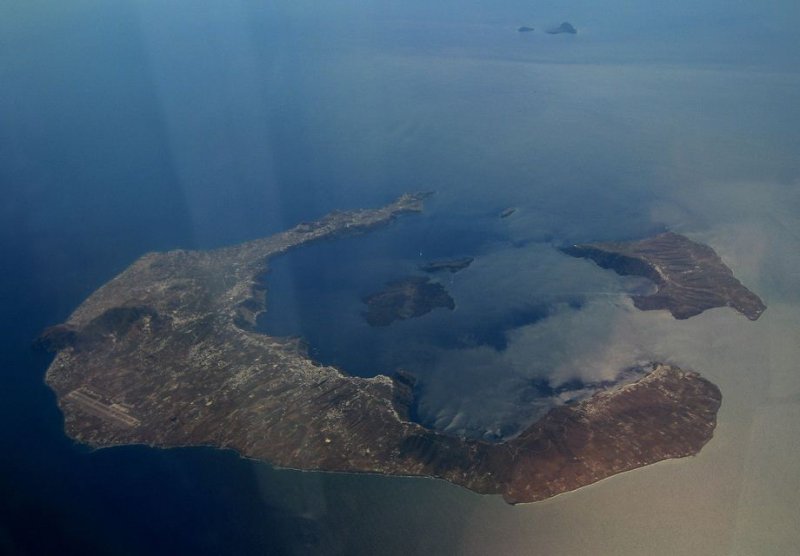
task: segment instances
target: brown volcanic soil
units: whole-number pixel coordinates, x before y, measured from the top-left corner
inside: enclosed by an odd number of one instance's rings
[[[421,210],[423,195],[407,195],[381,209],[338,213],[270,237],[213,252],[181,251],[147,254],[90,296],[65,322],[44,332],[40,344],[58,352],[45,375],[64,413],[66,433],[77,440],[98,447],[126,444],[144,444],[161,447],[205,445],[232,449],[243,455],[290,468],[439,477],[481,493],[499,493],[509,502],[535,501],[578,488],[614,474],[665,459],[695,455],[713,435],[721,396],[717,387],[693,372],[657,364],[641,380],[600,392],[582,402],[557,408],[512,440],[497,444],[448,436],[407,420],[415,386],[410,376],[359,378],[313,363],[295,341],[265,336],[252,330],[257,315],[266,308],[267,293],[260,279],[269,258],[308,242],[385,225],[399,214]]]
[[[633,297],[635,307],[644,310],[668,309],[676,319],[686,319],[714,307],[730,306],[751,320],[757,320],[766,308],[761,299],[739,282],[713,249],[705,245],[694,242],[677,233],[667,232],[651,238],[632,242],[582,244],[562,249],[566,254],[591,259],[602,268],[611,269],[622,275],[639,275],[651,280],[657,285],[658,291],[651,295]]]
[[[404,279],[391,282],[381,291],[371,294],[363,300],[368,308],[365,314],[366,321],[373,327],[382,326],[387,326],[396,320],[402,320],[422,316],[439,307],[446,308],[451,310],[455,309],[455,303],[442,285],[435,282],[431,282],[429,278],[413,276]]]

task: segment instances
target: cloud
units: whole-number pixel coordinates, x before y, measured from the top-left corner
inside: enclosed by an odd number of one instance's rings
[[[553,314],[544,320],[512,330],[507,335],[507,348],[501,352],[485,346],[467,349],[439,350],[433,367],[426,374],[419,402],[419,414],[423,422],[454,434],[492,438],[505,437],[515,434],[535,420],[554,405],[562,403],[569,393],[561,397],[542,391],[542,385],[555,389],[571,383],[569,390],[578,389],[584,384],[615,380],[623,369],[652,360],[654,353],[646,348],[648,343],[641,330],[640,314],[626,297],[606,296],[591,301],[579,309],[563,304],[556,307]],[[671,317],[661,314],[644,316],[651,320]]]

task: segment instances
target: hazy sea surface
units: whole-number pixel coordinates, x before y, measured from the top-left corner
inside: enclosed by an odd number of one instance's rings
[[[800,213],[798,7],[795,2],[674,2],[666,6],[625,2],[337,2],[236,0],[195,2],[12,0],[0,6],[0,241],[4,263],[0,267],[0,431],[6,449],[0,459],[0,553],[255,554],[789,554],[800,542],[795,522],[800,503],[796,426],[800,419]],[[534,381],[600,381],[639,361],[661,360],[699,371],[724,392],[715,436],[697,457],[659,463],[538,504],[514,507],[436,480],[292,472],[206,448],[171,450],[125,447],[92,452],[67,440],[54,396],[42,382],[50,357],[30,351],[29,344],[44,327],[64,320],[85,297],[147,251],[217,247],[267,235],[335,209],[379,206],[405,191],[436,190],[426,210],[368,235],[309,246],[272,261],[267,331],[305,335],[319,360],[365,376],[409,366],[423,379],[418,411],[423,422],[455,434],[489,437],[512,434],[536,416]],[[634,308],[627,296],[648,286],[560,254],[555,247],[573,242],[635,238],[668,228],[713,246],[744,284],[762,296],[769,308],[756,323],[725,308],[684,321]],[[437,275],[458,305],[380,330],[365,326],[361,298],[433,258],[475,256],[475,262],[461,273]],[[567,20],[580,29],[577,36],[548,36],[540,30]],[[497,215],[508,206],[518,210],[506,220]]]

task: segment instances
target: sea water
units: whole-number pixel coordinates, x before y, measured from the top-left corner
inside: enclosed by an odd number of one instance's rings
[[[800,542],[794,525],[799,489],[793,427],[798,420],[797,330],[800,233],[796,144],[800,145],[795,3],[680,3],[660,7],[576,2],[540,5],[426,2],[330,5],[306,2],[112,3],[6,2],[2,8],[0,165],[2,250],[2,426],[0,551],[12,553],[523,554],[732,554],[787,553]],[[440,481],[276,470],[217,449],[122,447],[92,452],[67,440],[54,396],[42,382],[50,358],[28,348],[43,327],[63,321],[84,298],[147,251],[217,247],[268,235],[336,209],[381,206],[404,191],[436,190],[427,210],[367,235],[303,248],[271,263],[274,292],[295,291],[269,300],[275,332],[306,335],[316,357],[356,374],[388,373],[400,365],[414,365],[424,384],[419,410],[430,425],[455,434],[509,434],[528,423],[525,385],[540,379],[592,381],[638,361],[655,358],[697,370],[722,388],[723,402],[714,439],[694,458],[656,464],[538,504],[515,507]],[[627,296],[646,287],[557,252],[560,243],[640,237],[667,227],[713,246],[745,284],[763,297],[769,308],[755,324],[722,307],[681,323],[660,312],[638,312]],[[458,306],[376,331],[363,326],[361,298],[397,276],[417,273],[419,259],[474,255],[476,262],[459,274],[439,276]],[[517,26],[557,24],[566,18],[580,29],[576,37],[517,34]],[[352,348],[354,334],[370,334],[368,356]],[[430,341],[440,322],[460,334]],[[343,319],[341,336],[330,330],[330,319]],[[514,206],[516,214],[499,220],[498,211]],[[488,331],[476,326],[480,316],[492,323]],[[403,353],[407,345],[422,345],[421,353]]]

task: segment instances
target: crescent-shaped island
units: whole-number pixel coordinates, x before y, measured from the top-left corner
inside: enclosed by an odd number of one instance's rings
[[[137,443],[163,448],[196,445],[224,448],[279,466],[296,469],[438,477],[480,493],[499,494],[510,503],[537,501],[587,485],[615,474],[664,460],[694,455],[712,438],[721,401],[720,389],[694,372],[655,362],[640,371],[633,381],[617,384],[580,401],[556,407],[516,437],[497,443],[446,435],[413,422],[409,417],[414,394],[414,378],[405,373],[362,379],[310,360],[300,340],[266,336],[255,331],[256,318],[269,307],[264,277],[270,259],[309,242],[365,231],[387,224],[401,214],[421,211],[425,194],[408,194],[380,209],[335,213],[266,238],[212,251],[174,251],[144,255],[82,303],[64,323],[45,330],[38,343],[57,353],[46,374],[46,383],[55,391],[69,437],[96,448]]]
[[[633,296],[634,305],[641,310],[653,310],[666,309],[677,319],[681,320],[690,318],[712,308],[730,306],[751,320],[757,320],[767,307],[760,298],[740,283],[731,270],[711,247],[695,242],[680,234],[673,232],[665,232],[652,237],[636,241],[580,244],[564,248],[562,252],[572,256],[590,259],[602,268],[611,269],[621,275],[638,275],[649,279],[656,285],[657,291],[651,295]]]

